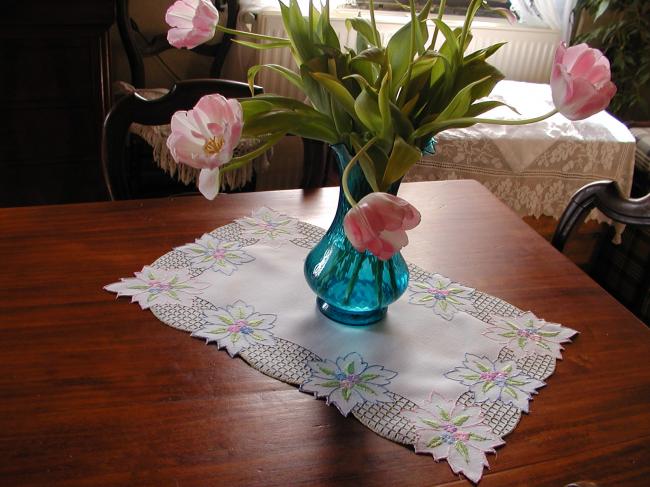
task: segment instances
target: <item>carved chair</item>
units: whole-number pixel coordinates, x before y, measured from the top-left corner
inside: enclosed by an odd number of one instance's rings
[[[562,252],[573,230],[579,226],[590,211],[596,208],[614,221],[628,225],[621,246],[626,246],[625,252],[615,248],[609,240],[603,241],[592,257],[590,274],[618,299],[641,318],[647,320],[648,318],[641,308],[650,291],[650,255],[647,251],[642,253],[639,271],[634,283],[624,282],[613,288],[613,280],[606,277],[613,270],[605,267],[611,267],[613,260],[633,259],[622,254],[635,252],[634,248],[626,243],[626,239],[639,238],[648,240],[648,233],[632,234],[636,227],[650,228],[650,193],[640,198],[625,198],[614,181],[598,181],[586,185],[574,194],[560,219],[551,241],[552,245]],[[608,258],[605,249],[611,246],[618,255],[619,259]],[[631,275],[628,270],[627,275]]]
[[[176,49],[167,42],[166,33],[156,35],[148,39],[140,30],[136,22],[129,15],[129,0],[116,0],[116,21],[124,48],[128,59],[131,75],[131,84],[137,88],[145,88],[146,78],[144,64],[144,58],[157,55],[169,49]],[[196,47],[191,51],[213,58],[209,73],[210,77],[219,78],[229,49],[231,45],[233,36],[229,34],[224,34],[219,43],[207,43]],[[236,27],[237,18],[239,11],[238,0],[212,0],[220,13],[226,12],[227,16],[225,26],[232,29]]]
[[[104,177],[111,199],[116,200],[157,195],[147,193],[139,173],[138,161],[131,161],[127,155],[127,142],[131,123],[153,126],[168,124],[176,110],[190,110],[203,95],[214,93],[218,93],[228,98],[243,98],[251,96],[248,84],[227,80],[205,79],[203,80],[188,80],[179,82],[165,95],[158,99],[148,100],[136,93],[132,93],[124,97],[117,102],[106,117],[103,128],[102,147],[102,161]],[[165,177],[165,190],[169,193],[185,192],[194,189],[172,184],[171,177]],[[263,92],[262,87],[255,87],[255,95]],[[162,171],[158,169],[156,173],[163,176]]]

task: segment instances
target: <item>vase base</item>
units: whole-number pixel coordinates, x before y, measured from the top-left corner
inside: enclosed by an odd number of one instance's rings
[[[342,309],[325,302],[319,296],[317,299],[317,305],[320,311],[329,318],[344,325],[359,326],[368,325],[377,322],[386,316],[387,311],[387,307],[369,311],[361,312],[354,312]]]

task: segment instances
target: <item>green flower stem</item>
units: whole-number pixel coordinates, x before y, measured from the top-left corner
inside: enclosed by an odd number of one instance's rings
[[[442,21],[446,5],[446,0],[441,0],[440,3],[438,13],[438,17],[437,17],[439,21]],[[426,50],[435,50],[435,45],[439,31],[439,29],[436,25],[433,35],[432,40],[428,49]]]
[[[268,140],[264,144],[250,152],[238,157],[233,158],[221,168],[221,172],[226,172],[238,169],[254,158],[258,157],[269,149],[283,137],[285,133],[277,133],[270,136]]]
[[[411,22],[412,26],[410,36],[409,59],[405,81],[398,96],[397,105],[401,107],[405,104],[408,89],[411,79],[415,53],[415,47],[416,29],[419,29],[419,22],[416,16],[414,0],[409,0],[409,5],[411,17]]]
[[[283,38],[279,37],[260,34],[232,29],[220,25],[216,25],[216,29],[228,34],[251,38],[251,39],[262,40],[277,42],[286,42],[289,46],[291,41],[287,38]]]
[[[354,208],[357,204],[357,201],[352,196],[349,188],[348,181],[349,174],[351,170],[358,160],[361,155],[365,154],[368,149],[377,142],[378,138],[379,137],[375,136],[366,143],[357,153],[350,161],[345,168],[341,178],[342,187],[346,198],[350,205]]]
[[[383,302],[383,286],[381,285],[382,281],[382,276],[383,272],[384,262],[378,259],[375,262],[375,280],[377,292],[377,298],[378,298],[377,302],[379,303]]]
[[[370,8],[370,13],[371,23],[373,30],[373,34],[375,46],[380,48],[381,46],[376,25],[375,15],[374,8],[374,0],[370,0],[369,4]]]
[[[395,289],[397,288],[396,278],[395,274],[394,267],[393,265],[389,263],[388,267],[391,284],[392,288]]]
[[[348,283],[344,300],[344,304],[348,305],[352,294],[353,289],[358,279],[359,272],[362,264],[366,258],[365,252],[363,257],[356,260],[355,266],[353,270],[352,275]]]
[[[460,59],[462,60],[463,53],[465,50],[465,45],[472,21],[473,21],[474,13],[480,8],[475,4],[482,4],[483,0],[473,0],[467,8],[467,12],[461,34],[460,43]]]
[[[429,137],[449,128],[459,125],[470,124],[477,124],[481,123],[485,124],[506,125],[523,125],[542,121],[558,113],[558,108],[554,109],[543,115],[536,117],[527,119],[511,120],[494,119],[467,117],[463,118],[451,119],[438,123],[434,122],[424,125],[412,133],[409,141],[412,145],[416,139],[423,137]]]

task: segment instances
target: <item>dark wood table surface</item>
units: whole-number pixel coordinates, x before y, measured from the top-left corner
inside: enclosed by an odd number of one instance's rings
[[[352,418],[343,418],[336,409],[256,371],[243,362],[161,323],[150,313],[103,290],[102,286],[128,276],[175,247],[264,205],[327,227],[336,207],[337,189],[220,195],[213,203],[198,197],[0,210],[0,486],[212,486],[376,485],[381,486],[468,485],[467,481],[454,475],[448,465],[377,436]],[[481,486],[532,485],[562,486],[575,481],[593,481],[601,485],[649,485],[650,469],[650,331],[480,185],[470,180],[405,184],[399,192],[423,212],[422,224],[410,233],[411,244],[402,252],[407,260],[504,299],[525,310],[580,331],[551,376],[497,456],[487,455],[492,469],[484,475]]]

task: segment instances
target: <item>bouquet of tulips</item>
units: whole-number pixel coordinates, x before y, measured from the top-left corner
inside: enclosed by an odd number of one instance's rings
[[[309,103],[269,93],[241,100],[228,100],[219,95],[209,95],[200,100],[193,110],[175,113],[167,146],[176,161],[200,169],[198,188],[210,200],[218,193],[220,173],[235,169],[268,149],[288,133],[333,144],[345,144],[353,156],[342,175],[342,187],[352,207],[345,219],[346,236],[359,252],[369,250],[381,259],[388,259],[408,242],[405,232],[419,223],[419,212],[403,199],[386,194],[387,189],[417,163],[435,135],[443,130],[470,126],[478,123],[520,125],[540,121],[559,112],[571,120],[583,119],[607,107],[616,90],[610,79],[609,62],[600,52],[583,44],[571,47],[560,45],[557,50],[550,81],[555,109],[538,117],[527,119],[503,120],[480,117],[486,112],[505,103],[487,99],[496,83],[505,77],[486,60],[501,47],[503,42],[466,54],[471,38],[471,23],[484,1],[470,0],[462,28],[451,29],[444,21],[445,0],[441,1],[434,16],[431,0],[418,13],[413,0],[409,0],[410,19],[384,46],[376,26],[374,7],[370,0],[370,19],[357,17],[346,20],[347,27],[356,31],[356,45],[354,49],[342,45],[330,23],[329,1],[318,9],[310,0],[309,11],[303,14],[295,0],[279,4],[287,37],[283,38],[233,30],[218,25],[218,12],[209,0],[178,0],[167,10],[166,21],[171,26],[167,40],[177,48],[192,48],[211,39],[217,30],[238,36],[237,43],[255,49],[289,48],[299,68],[295,71],[275,64],[253,66],[247,71],[251,88],[260,69],[271,69],[304,92]],[[358,163],[373,193],[355,202],[347,187],[348,172]],[[259,149],[233,159],[233,150],[240,137],[260,138],[263,142]],[[443,41],[439,49],[435,48],[439,38]]]

